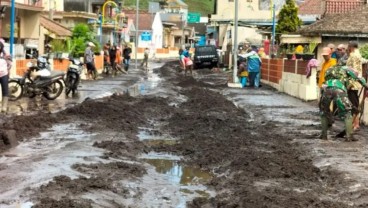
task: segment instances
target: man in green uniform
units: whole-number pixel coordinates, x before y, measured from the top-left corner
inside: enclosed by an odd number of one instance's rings
[[[362,78],[358,78],[352,69],[345,66],[335,66],[328,69],[325,74],[325,81],[322,87],[322,97],[319,104],[320,111],[321,117],[322,133],[320,138],[327,140],[327,132],[329,125],[330,121],[332,121],[332,114],[330,108],[331,101],[338,107],[338,115],[345,123],[346,141],[358,141],[353,135],[352,120],[351,109],[352,111],[352,105],[348,98],[347,91],[353,82],[353,81],[357,81],[364,87],[368,88],[366,81]]]

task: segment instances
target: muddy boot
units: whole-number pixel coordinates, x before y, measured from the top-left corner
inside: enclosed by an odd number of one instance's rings
[[[345,123],[346,139],[345,141],[349,142],[350,141],[358,141],[353,135],[353,121],[352,116],[347,116],[344,121]]]
[[[8,101],[8,97],[3,97],[2,100],[2,105],[1,112],[5,113],[6,112],[7,112]]]
[[[321,123],[322,131],[320,137],[320,139],[325,140],[329,139],[327,137],[327,132],[329,123],[327,117],[323,116],[321,116]]]

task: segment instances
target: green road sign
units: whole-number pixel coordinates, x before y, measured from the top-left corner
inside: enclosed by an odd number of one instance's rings
[[[188,13],[187,20],[188,23],[198,23],[200,22],[200,18],[201,14],[199,13]]]

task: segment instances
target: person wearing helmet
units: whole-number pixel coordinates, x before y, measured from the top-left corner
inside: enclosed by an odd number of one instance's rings
[[[32,71],[30,75],[32,79],[36,82],[39,81],[40,77],[46,77],[51,75],[51,72],[48,65],[47,59],[41,56],[37,58],[37,70]]]
[[[327,47],[324,47],[322,51],[322,55],[324,59],[324,64],[323,62],[322,67],[319,73],[318,85],[320,89],[325,81],[325,72],[331,67],[336,65],[336,59],[332,59],[331,56],[332,52],[331,48]]]
[[[345,123],[346,141],[358,141],[353,135],[353,118],[351,113],[352,109],[352,104],[349,99],[347,91],[349,86],[354,82],[358,82],[362,86],[368,88],[368,86],[364,78],[359,78],[352,68],[345,66],[333,66],[328,69],[325,73],[325,81],[322,86],[322,91],[321,89],[322,96],[319,105],[321,120],[322,132],[319,139],[327,140],[327,133],[332,116],[330,108],[331,102],[332,102],[337,106],[338,110],[338,115]]]
[[[92,48],[96,46],[91,42],[88,42],[87,44],[87,48],[85,50],[84,57],[84,61],[86,65],[87,69],[87,72],[88,76],[92,76],[93,79],[96,79],[97,77],[97,72],[94,61],[94,54]]]

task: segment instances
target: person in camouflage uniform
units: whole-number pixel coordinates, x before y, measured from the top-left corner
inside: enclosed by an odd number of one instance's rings
[[[322,86],[322,96],[319,105],[321,117],[322,133],[320,138],[327,140],[327,132],[329,127],[329,123],[333,120],[332,115],[330,108],[331,101],[338,107],[338,116],[345,122],[346,141],[357,141],[357,139],[353,137],[352,116],[351,113],[352,105],[348,97],[347,91],[351,86],[353,82],[357,81],[364,87],[368,88],[366,81],[362,78],[358,78],[354,71],[346,66],[335,66],[330,68],[326,71],[324,84]]]

